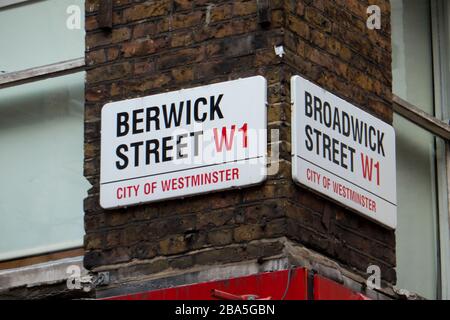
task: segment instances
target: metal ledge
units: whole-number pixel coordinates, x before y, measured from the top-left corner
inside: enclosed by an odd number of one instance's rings
[[[29,2],[32,0],[3,0],[2,4],[1,2],[0,5],[0,9],[3,8],[16,5],[21,4],[25,2]]]
[[[406,101],[395,95],[394,94],[393,101],[394,111],[408,120],[439,137],[447,141],[450,141],[450,126],[444,122],[439,120],[434,117],[430,115]]]
[[[65,281],[68,277],[67,268],[73,265],[78,266],[82,272],[82,275],[88,273],[83,267],[83,256],[79,256],[77,257],[68,258],[19,268],[4,270],[0,271],[0,291],[7,290],[23,286],[31,287],[55,283],[61,281]]]
[[[0,89],[2,89],[10,87],[24,84],[55,77],[75,73],[84,70],[85,64],[84,58],[78,58],[76,59],[70,60],[57,63],[34,68],[4,74],[0,74]]]

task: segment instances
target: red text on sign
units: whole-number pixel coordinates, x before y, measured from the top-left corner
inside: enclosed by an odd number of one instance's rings
[[[372,182],[373,176],[373,170],[375,167],[376,171],[376,181],[377,185],[380,185],[380,163],[378,162],[374,163],[373,159],[361,153],[361,161],[362,167],[363,177],[369,181]]]
[[[134,197],[137,197],[139,191],[140,185],[130,185],[132,186],[121,187],[117,188],[116,192],[116,196],[118,200],[123,199]]]
[[[236,125],[232,125],[230,130],[226,127],[222,127],[220,137],[219,134],[219,129],[214,127],[213,131],[215,142],[217,152],[222,152],[224,145],[227,151],[229,151],[232,149],[236,132]],[[243,138],[242,142],[243,148],[248,148],[248,125],[246,122],[242,127],[237,130],[240,132],[242,132]]]

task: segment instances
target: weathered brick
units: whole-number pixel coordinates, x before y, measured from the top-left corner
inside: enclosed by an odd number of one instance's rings
[[[129,8],[124,10],[124,17],[127,22],[129,22],[156,17],[166,15],[169,13],[171,5],[171,1],[165,0],[158,0],[154,1],[148,1],[142,4],[138,4],[133,6]]]
[[[131,31],[130,28],[126,27],[121,27],[123,28],[115,29],[113,30],[112,35],[112,42],[115,43],[122,42],[130,39],[131,35]]]
[[[218,230],[210,231],[207,236],[208,240],[207,241],[212,245],[217,246],[221,246],[226,245],[232,243],[233,239],[233,233],[232,229],[220,229]]]
[[[180,68],[174,69],[172,71],[173,79],[178,83],[182,83],[194,80],[194,72],[192,67],[188,67],[184,68]]]
[[[217,5],[213,5],[210,10],[209,21],[206,22],[213,23],[218,22],[224,20],[229,19],[233,16],[232,15],[233,8],[231,3],[224,3],[226,4]]]
[[[113,80],[126,77],[130,74],[132,67],[130,63],[126,62],[124,63],[117,64],[100,67],[90,70],[87,74],[87,82],[91,84],[97,83],[102,81],[106,81]]]
[[[167,39],[163,37],[163,38],[154,39],[138,40],[131,42],[126,43],[122,45],[121,51],[124,57],[126,58],[153,54],[162,48],[167,44]]]
[[[174,11],[180,11],[192,9],[193,3],[193,1],[191,0],[174,0]]]
[[[169,27],[169,19],[165,18],[161,18],[150,22],[142,22],[136,25],[134,25],[133,30],[132,37],[135,39],[143,38],[147,37],[156,36],[164,32],[168,31]]]
[[[186,240],[184,235],[176,235],[169,238],[163,240],[159,242],[159,253],[163,255],[166,255],[179,254],[188,250],[188,248]]]
[[[164,55],[160,57],[157,62],[158,69],[162,70],[166,69],[170,69],[174,67],[177,67],[196,62],[199,62],[203,60],[205,55],[205,47],[197,47],[195,48],[188,48],[179,50],[175,52],[170,55]]]
[[[252,224],[254,225],[242,225],[238,227],[234,230],[234,239],[236,242],[249,241],[261,238],[263,234],[263,232],[261,226],[256,224]]]
[[[179,14],[173,15],[171,22],[171,28],[176,30],[177,29],[189,28],[199,24],[204,20],[203,12],[199,11],[195,11],[189,13],[183,14]]]

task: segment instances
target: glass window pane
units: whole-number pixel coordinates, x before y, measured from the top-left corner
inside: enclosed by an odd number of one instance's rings
[[[397,184],[398,206],[398,225],[396,233],[397,251],[397,286],[419,294],[427,298],[437,298],[439,266],[438,257],[439,247],[437,227],[438,208],[435,137],[431,134],[399,116],[395,115],[394,120],[397,142]],[[431,9],[429,0],[391,0],[392,12],[393,76],[393,93],[421,108],[429,114],[434,115],[433,57],[431,23]]]
[[[393,58],[392,68],[393,76],[393,92],[400,97],[421,108],[429,114],[434,115],[433,94],[433,60],[431,22],[431,9],[429,0],[391,0],[392,12],[392,36]]]
[[[397,269],[397,286],[419,294],[430,299],[437,298],[438,266],[437,253],[439,249],[438,245],[437,224],[437,210],[438,206],[436,188],[436,165],[435,140],[434,136],[399,116],[395,115],[394,120],[394,125],[396,129],[397,167],[398,226],[396,231]]]
[[[82,245],[84,231],[83,216],[83,203],[89,184],[83,176],[83,152],[84,76],[83,72],[67,76],[51,79],[7,89],[0,90],[0,169],[2,180],[0,187],[0,260],[73,247]]]
[[[445,72],[443,81],[444,81],[443,87],[444,86],[443,90],[445,90],[446,106],[444,106],[443,115],[444,120],[450,120],[450,4],[447,0],[443,0],[444,13],[443,16],[444,21],[442,21],[444,27],[444,31],[443,40],[445,49],[444,53],[447,57],[444,57],[445,61],[443,61]]]
[[[84,0],[47,0],[43,1],[31,1],[15,6],[0,9],[0,63],[0,72],[6,73],[59,62],[84,56]],[[73,15],[66,12],[70,5],[80,8],[80,29],[69,29],[66,22]]]

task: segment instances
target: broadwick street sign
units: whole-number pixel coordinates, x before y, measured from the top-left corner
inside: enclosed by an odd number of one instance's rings
[[[254,77],[150,96],[106,104],[102,109],[101,140],[100,201],[102,208],[114,208],[220,190],[243,187],[260,183],[266,179],[267,147],[267,117],[266,113],[267,93],[266,80],[261,76]]]
[[[294,76],[291,80],[291,91],[293,107],[292,114],[292,173],[294,181],[330,198],[392,229],[396,228],[396,211],[397,205],[396,190],[395,141],[395,133],[393,127],[366,112],[299,76]]]

